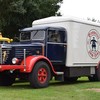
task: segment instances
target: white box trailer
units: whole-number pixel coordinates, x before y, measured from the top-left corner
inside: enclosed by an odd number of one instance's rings
[[[96,23],[90,21],[80,20],[72,18],[55,17],[51,17],[49,18],[41,19],[33,22],[32,26],[35,27],[33,26],[38,26],[40,25],[45,26],[43,25],[47,26],[58,27],[58,26],[63,27],[66,29],[67,33],[67,42],[68,40],[67,45],[66,66],[72,67],[73,66],[97,66],[98,61],[99,63],[100,57],[100,24],[96,24]],[[92,50],[92,45],[94,42],[94,45],[96,45],[95,49]],[[94,41],[93,40],[93,38],[95,38]]]
[[[60,27],[61,27],[65,28],[67,35],[67,39],[66,60],[65,64],[69,71],[71,77],[75,77],[85,75],[89,76],[90,80],[94,80],[94,77],[97,73],[96,69],[99,61],[100,61],[100,24],[98,23],[89,21],[76,18],[66,17],[50,17],[42,19],[34,21],[33,20],[32,27],[43,26]]]

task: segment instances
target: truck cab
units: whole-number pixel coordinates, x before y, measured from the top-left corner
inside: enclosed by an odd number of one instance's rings
[[[14,76],[13,78],[16,78],[17,76],[23,77],[25,78],[25,75],[30,81],[30,83],[32,87],[34,87],[39,88],[48,86],[49,80],[50,80],[52,76],[59,74],[64,70],[65,65],[67,42],[67,37],[65,29],[61,27],[51,27],[48,26],[44,27],[33,27],[25,28],[20,30],[20,42],[16,43],[6,44],[2,44],[0,48],[0,72],[3,73],[1,77],[1,79],[2,79],[0,84],[3,85],[10,85],[13,83],[12,79],[13,74]],[[6,78],[10,80],[7,82]],[[3,79],[5,75],[5,80],[3,80]],[[36,75],[38,74],[39,76]]]
[[[47,27],[35,27],[37,28],[32,27],[30,28],[26,28],[22,30],[19,31],[21,31],[20,38],[21,43],[26,43],[31,42],[31,44],[40,44],[44,46],[43,50],[41,54],[42,54],[46,57],[54,64],[59,64],[64,65],[65,63],[66,52],[67,42],[67,37],[65,29],[60,27],[56,28],[58,27],[54,28],[55,27],[49,27],[45,26]]]

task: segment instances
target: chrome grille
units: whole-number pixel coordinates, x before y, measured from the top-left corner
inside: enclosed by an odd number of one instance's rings
[[[2,64],[2,49],[0,47],[0,64]]]

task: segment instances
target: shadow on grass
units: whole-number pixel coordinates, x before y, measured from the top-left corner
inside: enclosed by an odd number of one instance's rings
[[[0,88],[11,89],[36,89],[31,87],[30,88],[30,83],[25,81],[17,81],[11,86],[0,86]],[[92,83],[90,81],[86,80],[79,80],[75,82],[62,82],[53,80],[51,81],[50,82],[49,86],[53,86],[53,87],[57,86],[70,85],[80,84],[87,83]],[[42,87],[41,89],[43,89]]]
[[[61,81],[51,82],[50,84],[51,86],[55,86],[68,85],[81,84],[85,83],[89,83],[91,81],[85,80],[79,80],[75,82],[59,82]]]
[[[0,88],[7,89],[11,89],[9,90],[14,89],[34,89],[32,88],[31,88],[29,82],[25,81],[15,81],[15,84],[14,82],[12,86],[0,86]]]

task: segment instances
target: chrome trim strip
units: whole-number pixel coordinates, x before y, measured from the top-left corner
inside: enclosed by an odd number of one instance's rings
[[[61,62],[63,61],[51,60],[51,62]]]
[[[26,71],[26,49],[24,49],[24,68]]]
[[[67,45],[67,43],[63,43],[53,42],[47,42],[47,44],[60,44]]]
[[[78,63],[73,63],[73,65],[80,65],[87,64],[88,65],[93,64],[97,65],[97,63],[88,62],[90,63],[82,62],[83,63],[80,62]]]

